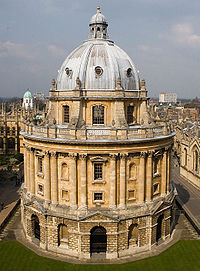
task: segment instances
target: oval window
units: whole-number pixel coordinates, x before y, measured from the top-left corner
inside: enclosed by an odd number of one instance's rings
[[[132,73],[132,69],[130,68],[128,68],[127,71],[127,77],[131,77]]]
[[[66,68],[65,71],[67,76],[71,75],[70,74],[70,72],[69,68]]]
[[[96,66],[98,67],[95,67],[95,72],[97,76],[101,76],[103,72],[103,70],[100,66]]]

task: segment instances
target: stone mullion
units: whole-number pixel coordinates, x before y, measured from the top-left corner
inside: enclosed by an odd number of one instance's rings
[[[142,152],[140,156],[139,172],[138,181],[139,182],[138,187],[139,188],[138,195],[138,201],[140,202],[144,202],[145,196],[145,167],[146,153],[144,152]]]
[[[86,208],[87,204],[87,178],[86,180],[87,176],[86,175],[87,157],[85,154],[81,154],[80,156],[81,162],[81,208]]]
[[[73,208],[77,208],[77,174],[76,161],[77,155],[71,154],[70,157],[71,158],[70,163],[70,169],[71,175],[70,173],[71,181],[71,207]]]
[[[153,167],[152,154],[153,156],[152,152],[149,152],[147,160],[147,175],[146,173],[147,178],[145,179],[147,179],[146,184],[146,200],[149,201],[152,199],[152,189],[153,173]]]
[[[111,154],[110,157],[110,206],[111,208],[115,208],[116,206],[116,156],[115,154]]]
[[[121,208],[125,208],[126,202],[126,156],[125,154],[121,154],[120,157],[120,200],[119,205]]]
[[[162,179],[161,184],[161,193],[163,196],[166,192],[167,184],[167,153],[168,152],[164,151],[162,161],[162,168],[161,181]]]
[[[44,156],[44,197],[46,201],[50,201],[51,199],[51,192],[50,175],[50,156],[48,152],[46,152]]]
[[[35,162],[34,151],[35,150],[31,149],[30,154],[30,190],[31,194],[35,194]]]
[[[51,155],[51,192],[52,202],[53,204],[57,204],[58,200],[58,186],[57,169],[57,154],[56,152],[52,152]]]

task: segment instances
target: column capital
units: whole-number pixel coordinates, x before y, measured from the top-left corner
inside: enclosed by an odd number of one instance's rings
[[[79,154],[79,158],[82,160],[86,160],[87,158],[87,154]]]
[[[116,160],[116,159],[118,155],[119,154],[112,153],[110,155],[109,153],[110,160]]]
[[[147,153],[148,157],[152,158],[154,153],[154,151],[148,151]]]
[[[120,159],[126,159],[128,155],[128,153],[120,153]]]
[[[55,151],[51,151],[50,154],[52,157],[57,158],[57,152]]]
[[[141,158],[145,158],[147,154],[147,152],[140,152],[140,156]]]
[[[69,157],[74,160],[78,159],[77,158],[77,153],[69,153]]]
[[[49,157],[50,155],[49,151],[44,151],[44,155],[45,157]]]

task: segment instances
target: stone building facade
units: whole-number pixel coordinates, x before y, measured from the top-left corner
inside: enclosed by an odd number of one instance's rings
[[[180,148],[180,174],[185,177],[188,181],[189,182],[195,186],[195,187],[200,188],[200,171],[199,167],[200,163],[200,127],[198,122],[187,122],[180,125],[179,126],[179,130],[182,132],[180,137],[178,139],[179,144]]]
[[[171,177],[170,162],[174,134],[169,124],[157,125],[150,117],[147,110],[148,97],[144,79],[140,80],[134,64],[125,52],[108,39],[107,21],[98,8],[97,12],[90,21],[90,32],[89,39],[71,53],[64,62],[59,71],[57,81],[53,80],[49,100],[49,111],[40,126],[30,121],[25,121],[22,132],[24,148],[25,178],[21,203],[23,228],[27,239],[34,242],[43,249],[54,252],[87,259],[96,253],[103,253],[107,259],[120,257],[149,249],[160,241],[169,238],[173,228],[173,210],[174,194]]]

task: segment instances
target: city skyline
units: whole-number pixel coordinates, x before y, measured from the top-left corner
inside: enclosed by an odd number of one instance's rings
[[[51,79],[57,77],[57,72],[64,60],[70,52],[88,38],[89,30],[88,24],[91,17],[96,11],[97,4],[101,6],[101,12],[106,16],[108,23],[108,32],[111,39],[130,55],[140,74],[140,79],[145,78],[150,97],[158,97],[159,93],[163,91],[176,92],[179,98],[192,98],[198,96],[200,84],[199,79],[199,63],[200,33],[198,33],[199,20],[198,13],[200,3],[195,0],[191,3],[184,0],[174,2],[170,0],[159,1],[155,0],[129,1],[125,4],[119,1],[95,1],[87,0],[83,3],[79,1],[72,2],[68,1],[39,0],[36,5],[34,1],[19,0],[15,2],[2,0],[0,12],[0,59],[1,63],[0,70],[0,77],[1,83],[0,96],[5,97],[17,96],[21,98],[28,87],[33,92],[44,92],[47,96],[51,83]]]

